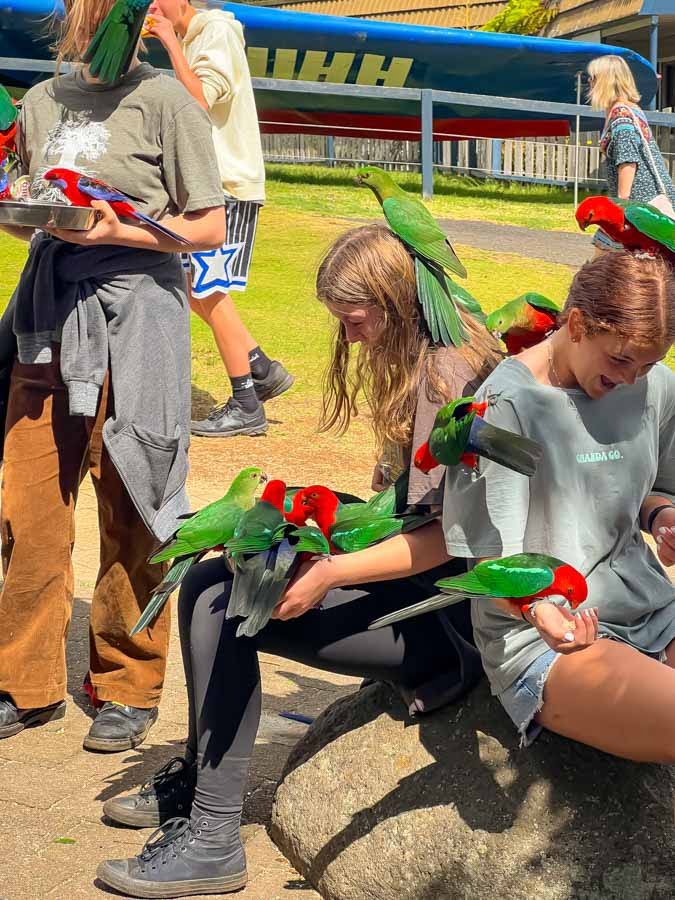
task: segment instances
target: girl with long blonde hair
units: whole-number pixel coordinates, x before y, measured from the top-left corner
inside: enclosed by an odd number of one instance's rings
[[[608,188],[610,196],[652,204],[671,217],[675,216],[673,205],[675,196],[671,177],[645,116],[639,106],[641,98],[631,71],[626,61],[617,55],[605,55],[592,60],[587,69],[589,81],[588,98],[592,108],[606,112],[606,118],[601,136],[600,146],[606,160]],[[600,250],[623,250],[622,246],[613,241],[600,229],[594,237],[594,244]]]
[[[101,84],[80,61],[93,35],[114,4],[114,0],[67,0],[58,56],[76,63],[72,72],[38,84],[24,95],[17,144],[22,171],[30,180],[32,199],[62,202],[71,172],[105,181],[132,198],[142,213],[164,221],[185,243],[138,224],[120,220],[107,202],[93,202],[99,218],[88,232],[47,229],[34,238],[32,229],[6,228],[12,235],[31,241],[28,261],[0,328],[11,350],[0,366],[12,369],[7,415],[2,493],[2,548],[5,579],[0,600],[0,739],[64,715],[67,680],[65,646],[73,600],[72,553],[75,505],[81,482],[89,471],[96,491],[101,535],[100,569],[91,604],[89,678],[103,706],[84,741],[86,749],[115,752],[140,745],[155,721],[164,678],[169,632],[168,612],[149,633],[129,638],[129,630],[162,577],[162,569],[146,561],[157,541],[168,537],[188,507],[185,489],[190,407],[190,355],[189,312],[178,252],[219,247],[226,227],[209,119],[181,85],[134,57],[128,72],[115,83]]]
[[[450,563],[439,519],[409,534],[397,536],[365,551],[305,562],[269,623],[254,639],[236,638],[237,620],[225,618],[233,580],[222,558],[199,563],[182,587],[179,604],[180,631],[188,683],[190,728],[186,758],[171,760],[139,793],[110,800],[103,807],[107,817],[126,825],[155,826],[191,807],[190,818],[173,822],[161,848],[146,865],[147,852],[134,859],[109,861],[99,866],[98,877],[113,888],[138,897],[158,897],[163,883],[180,884],[181,896],[199,892],[205,883],[224,892],[241,887],[246,881],[245,855],[238,832],[247,773],[259,721],[261,692],[257,654],[265,651],[331,671],[389,681],[399,686],[412,714],[430,710],[461,697],[483,674],[474,645],[466,605],[457,605],[440,618],[433,613],[392,628],[369,631],[368,626],[377,617],[435,593],[434,580],[451,571],[465,571],[464,561]],[[461,349],[434,347],[421,317],[412,261],[404,245],[384,227],[368,226],[347,232],[331,247],[317,274],[317,295],[338,321],[333,357],[327,379],[323,426],[345,430],[357,410],[357,394],[362,388],[372,413],[376,441],[387,462],[379,464],[374,487],[380,489],[410,462],[411,450],[427,438],[437,411],[448,399],[470,392],[500,358],[495,340],[476,322],[464,317],[472,342]],[[441,505],[440,471],[428,476],[410,471],[409,504],[422,507]],[[354,372],[349,369],[349,344],[361,344]]]

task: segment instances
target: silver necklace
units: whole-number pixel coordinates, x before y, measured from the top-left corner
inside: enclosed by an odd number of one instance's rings
[[[554,363],[553,354],[553,347],[552,340],[549,340],[548,351],[548,359],[550,370],[554,377],[558,387],[562,387],[561,379],[558,374]]]

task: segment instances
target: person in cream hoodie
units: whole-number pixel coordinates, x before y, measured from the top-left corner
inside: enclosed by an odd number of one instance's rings
[[[230,292],[245,290],[253,251],[259,211],[265,200],[265,173],[257,113],[246,55],[243,28],[231,13],[221,10],[198,11],[188,0],[152,0],[144,28],[144,37],[156,37],[167,51],[176,76],[211,117],[214,141],[223,187],[227,219],[227,240],[221,250],[192,254],[183,261],[191,282],[191,307],[210,327],[232,384],[232,395],[225,404],[215,407],[205,420],[192,423],[192,434],[216,437],[263,434],[269,429],[262,402],[285,393],[295,380],[279,361],[269,359],[249,332],[237,311]]]

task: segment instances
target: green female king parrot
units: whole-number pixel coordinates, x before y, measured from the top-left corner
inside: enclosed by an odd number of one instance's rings
[[[487,316],[485,324],[487,330],[497,333],[504,342],[510,355],[515,355],[527,348],[538,344],[549,334],[557,328],[557,319],[561,309],[552,301],[537,292],[528,292],[507,303]]]
[[[155,590],[141,616],[130,632],[131,636],[137,634],[152,622],[173,592],[181,583],[192,566],[211,550],[221,547],[231,538],[242,515],[253,505],[255,494],[265,477],[261,469],[256,467],[249,467],[239,472],[223,497],[194,514],[189,515],[172,536],[154,552],[149,561],[154,564],[170,560],[174,561],[163,580]]]
[[[532,553],[522,553],[499,559],[480,562],[469,572],[438,581],[436,585],[443,593],[380,618],[373,622],[368,628],[375,629],[387,626],[399,621],[443,608],[468,598],[510,599],[522,612],[535,600],[553,596],[562,596],[574,609],[587,599],[588,589],[585,577],[574,567],[552,556]]]
[[[434,341],[449,345],[461,346],[469,337],[458,310],[458,306],[463,308],[480,322],[484,322],[485,318],[478,302],[465,290],[456,285],[449,276],[450,272],[465,278],[466,270],[456,255],[446,236],[425,206],[398,186],[387,173],[375,166],[368,166],[357,171],[357,182],[370,188],[380,202],[387,223],[394,234],[401,239],[413,254],[419,299],[425,320]]]
[[[318,528],[309,526],[298,527],[284,517],[286,486],[281,480],[269,481],[260,500],[242,516],[233,536],[224,546],[232,567],[234,578],[226,615],[228,619],[238,617],[244,619],[237,627],[237,636],[252,637],[265,626],[301,561],[316,556],[328,555],[329,544]]]
[[[489,405],[497,401],[495,397],[489,401],[477,402],[474,396],[467,396],[450,402],[438,412],[428,440],[419,447],[414,457],[414,465],[426,474],[438,465],[453,466],[463,463],[470,468],[476,468],[478,457],[485,457],[523,475],[532,476],[544,451],[539,443],[531,439],[484,422],[483,416]]]
[[[88,64],[91,74],[105,83],[114,83],[127,72],[134,57],[145,17],[151,0],[118,0],[98,28],[84,55],[84,62]]]
[[[671,264],[675,264],[675,221],[649,204],[636,201],[629,201],[601,196],[593,196],[585,199],[577,208],[575,216],[580,228],[584,230],[590,225],[597,225],[614,241],[621,244],[629,251],[661,256],[668,260]]]
[[[15,150],[15,141],[18,116],[17,107],[6,89],[0,84],[0,151],[7,153],[13,153]]]

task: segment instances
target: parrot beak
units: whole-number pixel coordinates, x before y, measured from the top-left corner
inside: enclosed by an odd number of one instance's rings
[[[269,477],[266,473],[262,473],[260,477],[260,481],[263,485],[267,483],[269,479]]]

